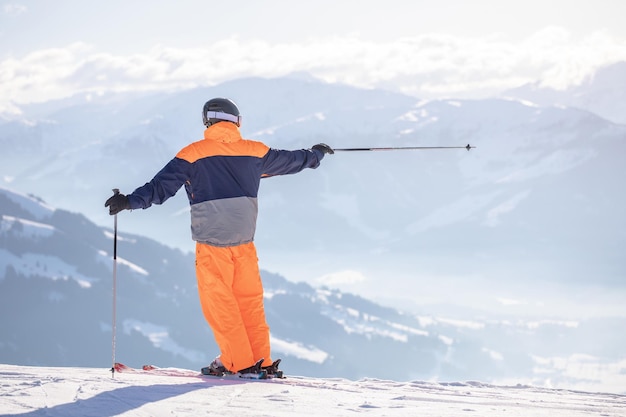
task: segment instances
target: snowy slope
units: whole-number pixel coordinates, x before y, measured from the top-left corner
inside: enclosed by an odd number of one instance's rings
[[[143,374],[116,374],[115,378],[105,369],[81,368],[52,368],[0,365],[0,413],[4,416],[92,417],[110,416],[225,416],[352,416],[356,414],[387,416],[457,417],[462,415],[487,417],[492,416],[523,416],[578,417],[591,416],[622,417],[626,415],[626,396],[621,395],[548,389],[523,385],[497,386],[474,382],[439,383],[419,381],[402,382],[374,379],[351,380],[338,378],[326,379],[292,376],[284,380],[256,381],[221,380],[209,377],[172,377]]]

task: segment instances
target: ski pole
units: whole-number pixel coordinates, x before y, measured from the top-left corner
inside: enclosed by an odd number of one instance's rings
[[[117,261],[117,213],[114,216],[114,228],[113,251],[113,291],[112,326],[112,369],[111,367],[112,378],[114,377],[115,369],[115,361],[116,339],[116,303]],[[113,189],[114,195],[119,194],[119,189],[115,188],[117,189]]]
[[[341,151],[382,151],[405,150],[424,150],[447,149],[465,149],[468,151],[476,147],[469,144],[465,146],[426,146],[404,147],[378,147],[356,148],[333,148],[334,152]]]

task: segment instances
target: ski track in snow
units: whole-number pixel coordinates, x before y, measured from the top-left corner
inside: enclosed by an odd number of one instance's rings
[[[474,382],[441,383],[417,381],[406,382],[372,379],[354,381],[337,378],[322,379],[293,376],[280,380],[255,381],[192,376],[169,376],[142,372],[117,374],[113,377],[108,369],[80,368],[52,368],[0,365],[0,416],[46,417],[167,416],[300,416],[304,415],[335,416],[351,416],[358,414],[377,416],[524,416],[560,416],[574,417],[581,416],[626,417],[626,395],[548,389],[528,386],[497,386]]]

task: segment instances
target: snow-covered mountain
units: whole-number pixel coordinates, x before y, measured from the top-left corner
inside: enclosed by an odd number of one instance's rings
[[[462,380],[533,382],[541,385],[572,386],[620,392],[617,387],[624,386],[623,333],[615,331],[626,326],[626,319],[593,319],[573,321],[500,319],[436,314],[425,310],[420,314],[412,314],[382,306],[364,298],[340,291],[287,280],[279,275],[263,271],[267,315],[271,330],[274,355],[283,358],[285,369],[294,374],[323,377]],[[97,226],[82,215],[51,207],[37,198],[0,188],[0,363],[52,366],[81,366],[106,367],[110,362],[112,350],[112,234],[110,229]],[[207,364],[218,351],[202,316],[197,298],[193,256],[137,235],[120,233],[118,241],[117,310],[116,354],[119,361],[136,366],[146,363],[195,369]]]
[[[624,294],[626,227],[626,198],[619,181],[625,174],[626,128],[586,110],[560,106],[539,106],[511,99],[419,101],[412,97],[375,90],[363,90],[309,80],[282,78],[278,79],[242,79],[211,87],[167,94],[89,96],[22,107],[22,116],[0,124],[0,174],[6,186],[36,194],[57,207],[80,212],[103,227],[112,223],[102,204],[115,186],[126,193],[148,181],[185,144],[202,137],[200,110],[208,97],[227,96],[235,98],[244,113],[243,135],[278,148],[302,148],[323,141],[335,147],[405,145],[475,145],[477,149],[415,152],[349,152],[328,156],[318,170],[264,180],[260,193],[260,216],[256,240],[263,268],[312,282],[330,282],[379,300],[412,304],[439,303],[501,310],[500,298],[516,299],[529,314],[616,314],[616,303],[597,298],[572,300],[586,290]],[[166,245],[192,252],[186,196],[182,192],[162,206],[120,215],[120,230],[156,239]],[[343,272],[357,277],[355,285],[341,286]],[[524,301],[529,299],[537,302],[531,309]],[[548,294],[558,299],[543,299]]]
[[[506,97],[512,97],[523,100],[527,100],[542,106],[559,105],[584,109],[600,116],[615,123],[626,124],[626,108],[622,105],[626,100],[626,62],[617,62],[617,63],[601,68],[594,74],[585,79],[580,85],[566,90],[559,90],[542,86],[540,81],[506,91],[502,95]]]

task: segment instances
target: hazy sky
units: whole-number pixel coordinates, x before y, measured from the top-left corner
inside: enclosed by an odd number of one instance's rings
[[[77,93],[157,89],[174,89],[213,84],[245,76],[275,77],[295,72],[306,72],[330,82],[341,82],[363,87],[381,87],[422,97],[483,97],[527,82],[540,81],[547,85],[560,88],[579,82],[597,67],[626,59],[626,27],[623,23],[626,0],[526,0],[522,1],[486,0],[399,0],[373,1],[319,0],[312,2],[277,0],[264,1],[212,2],[198,0],[144,1],[110,0],[97,2],[81,0],[0,0],[0,114],[22,103],[62,97]]]

